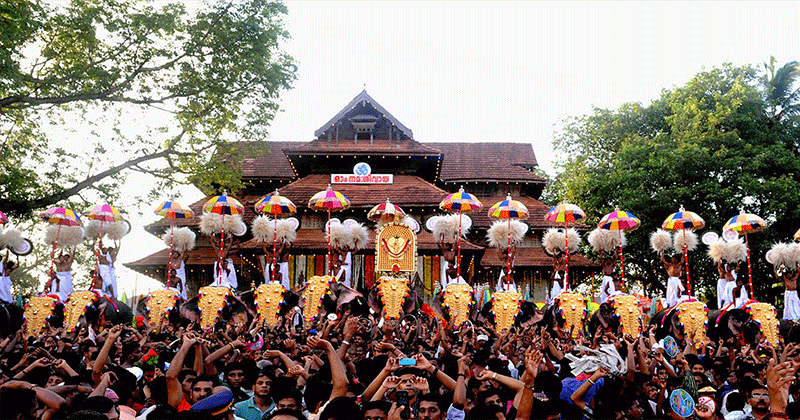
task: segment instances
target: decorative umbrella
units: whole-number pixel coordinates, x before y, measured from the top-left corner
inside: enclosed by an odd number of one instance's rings
[[[616,230],[619,232],[620,240],[619,250],[620,256],[622,285],[623,289],[625,284],[624,279],[624,267],[622,243],[621,236],[623,231],[627,233],[636,229],[641,225],[640,219],[628,212],[620,210],[617,206],[614,211],[604,216],[598,225],[599,228],[609,230]]]
[[[466,192],[462,186],[457,193],[453,193],[447,196],[439,205],[442,210],[454,213],[458,213],[459,217],[459,227],[457,243],[457,256],[456,260],[457,272],[457,279],[460,275],[461,261],[461,241],[462,219],[461,215],[465,212],[468,212],[474,210],[479,210],[482,206],[481,202],[474,196]]]
[[[576,205],[564,202],[553,207],[545,214],[545,220],[557,223],[564,223],[565,239],[566,264],[565,271],[565,284],[569,287],[568,271],[569,263],[569,251],[567,229],[566,225],[570,222],[576,222],[585,218],[585,214],[583,210]]]
[[[170,199],[161,203],[156,209],[154,213],[159,216],[170,219],[170,239],[169,258],[167,274],[167,285],[169,285],[171,274],[171,267],[173,247],[174,223],[174,219],[188,219],[194,217],[194,212],[189,208],[185,207],[172,199]]]
[[[314,194],[309,200],[308,204],[310,208],[319,211],[326,211],[328,214],[328,222],[330,222],[332,211],[340,211],[350,207],[350,200],[338,191],[333,191],[329,183],[327,189]],[[330,231],[330,223],[327,223],[327,230],[328,252],[328,263],[326,269],[326,275],[330,275],[332,263],[332,257]]]
[[[506,275],[506,279],[511,279],[511,263],[512,259],[511,244],[511,219],[526,219],[529,214],[527,207],[519,201],[513,199],[509,193],[506,198],[506,199],[494,204],[489,208],[488,215],[490,217],[500,219],[506,219],[508,222],[508,258]]]
[[[277,256],[276,252],[277,232],[277,217],[282,216],[287,216],[296,212],[296,207],[294,203],[287,198],[279,195],[277,188],[272,195],[265,196],[256,203],[254,207],[257,213],[272,215],[275,221],[275,227],[273,230],[273,258],[271,279],[274,281]]]
[[[745,213],[742,209],[739,214],[729,219],[723,227],[723,231],[733,231],[744,234],[747,253],[748,270],[750,294],[750,298],[753,298],[752,276],[750,255],[749,250],[749,246],[747,238],[747,234],[757,232],[767,227],[766,222],[761,218],[755,214]]]
[[[386,202],[374,206],[368,213],[368,218],[373,221],[378,222],[378,221],[389,222],[397,220],[402,220],[406,215],[404,211],[398,206],[391,203],[387,196]]]
[[[796,240],[800,240],[800,229],[798,229],[794,235],[794,239]]]
[[[689,269],[688,254],[685,236],[685,231],[689,230],[693,231],[701,228],[705,226],[705,222],[700,216],[693,212],[685,210],[681,204],[679,211],[668,216],[662,224],[663,229],[674,232],[679,230],[683,232],[684,242],[684,257],[686,268],[687,284],[690,288],[689,293],[691,296],[691,285]]]
[[[56,249],[60,232],[61,226],[80,226],[82,223],[79,216],[72,210],[61,207],[53,207],[40,214],[40,218],[49,223],[58,225],[58,230],[51,255],[50,278],[52,278],[53,272],[53,267]]]
[[[225,215],[235,215],[242,214],[244,210],[244,206],[236,199],[228,196],[225,190],[222,195],[213,197],[204,204],[203,209],[206,212],[218,214],[222,215],[222,226],[220,246],[219,257],[219,280],[221,283],[222,274],[223,270],[222,265],[222,252],[224,248],[224,219]]]
[[[113,222],[122,221],[123,217],[116,208],[108,204],[102,204],[92,207],[88,212],[84,212],[84,216],[90,219],[96,220],[101,222],[100,228],[97,239],[95,252],[96,260],[96,267],[93,275],[93,279],[96,280],[98,272],[99,260],[100,251],[102,247],[102,234],[103,224],[106,222]]]
[[[1,210],[0,213],[0,225],[5,225],[7,222],[8,224],[8,218]]]

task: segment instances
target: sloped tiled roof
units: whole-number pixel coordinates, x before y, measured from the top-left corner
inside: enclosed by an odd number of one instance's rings
[[[440,150],[443,156],[440,174],[440,179],[445,182],[481,181],[546,182],[547,180],[526,169],[538,165],[531,143],[426,143],[424,145]]]
[[[339,120],[359,103],[368,103],[404,133],[408,138],[413,138],[413,132],[405,126],[378,103],[364,90],[363,90],[338,113],[314,133],[315,137],[319,137],[326,129]]]
[[[514,261],[515,267],[535,267],[552,266],[552,257],[548,256],[541,247],[521,247],[517,249]],[[507,264],[501,261],[495,251],[487,249],[481,261],[481,265],[485,267],[503,267]],[[571,254],[569,261],[570,267],[592,268],[599,267],[599,264],[589,260],[581,255],[577,254]]]
[[[256,148],[259,147],[250,142],[239,142],[235,145],[242,151],[244,156],[240,158],[241,162],[242,174],[243,178],[267,178],[290,179],[294,178],[294,172],[285,155],[283,150],[305,144],[305,142],[267,141],[263,143],[264,153],[262,154],[257,151],[243,150],[248,147],[252,147]]]
[[[368,153],[373,154],[377,153],[390,155],[399,154],[403,155],[412,154],[439,155],[440,151],[435,148],[412,139],[401,140],[375,139],[370,143],[370,140],[360,139],[357,142],[352,139],[344,139],[340,140],[313,140],[308,142],[294,143],[290,146],[283,149],[287,155],[300,154],[309,154],[313,153],[320,154],[364,154]]]
[[[405,175],[394,175],[392,184],[378,185],[369,184],[365,185],[353,184],[333,184],[331,188],[340,192],[351,201],[351,207],[360,207],[369,208],[385,201],[387,197],[393,202],[407,206],[437,206],[440,201],[450,194],[417,176]],[[316,193],[326,189],[331,179],[330,175],[322,174],[312,174],[280,188],[280,193],[290,199],[298,206],[306,206],[309,199]]]
[[[449,193],[416,176],[406,175],[394,175],[392,184],[381,185],[367,184],[363,185],[355,184],[333,184],[333,189],[340,192],[351,201],[351,207],[360,208],[370,208],[384,201],[388,198],[395,203],[400,203],[404,206],[437,206]],[[330,175],[322,174],[312,174],[300,179],[285,186],[280,189],[280,194],[288,198],[299,208],[307,208],[308,200],[316,193],[326,189],[331,179]],[[147,226],[146,230],[150,232],[162,232],[172,223],[177,227],[193,227],[199,224],[199,216],[191,219],[176,219],[171,221],[167,219],[162,219]],[[256,216],[252,206],[264,195],[248,195],[241,197],[235,197],[242,203],[245,208],[243,219],[248,225]],[[198,216],[203,213],[203,206],[209,198],[207,197],[188,205]],[[265,191],[265,195],[272,192]]]

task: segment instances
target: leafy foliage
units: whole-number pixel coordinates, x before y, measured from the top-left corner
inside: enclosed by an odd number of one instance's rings
[[[648,106],[635,103],[625,104],[617,110],[595,109],[593,114],[572,119],[555,143],[564,158],[548,195],[551,200],[564,199],[579,205],[586,211],[590,222],[596,222],[616,205],[642,219],[642,227],[629,235],[626,250],[626,276],[628,280],[639,280],[649,287],[663,290],[666,278],[657,256],[649,247],[649,234],[682,205],[706,219],[706,229],[720,233],[726,220],[744,210],[765,218],[771,225],[767,230],[748,236],[752,255],[755,298],[771,302],[782,289],[782,284],[774,289],[775,278],[763,255],[773,242],[789,240],[800,223],[800,129],[792,119],[776,119],[773,104],[780,103],[780,109],[790,109],[798,103],[769,97],[779,91],[765,84],[771,80],[786,83],[785,78],[759,78],[755,68],[727,65],[698,74],[684,86],[662,92],[662,96]],[[702,246],[689,257],[693,284],[713,296],[718,274]],[[791,86],[780,91],[792,95]],[[747,278],[747,267],[739,275]]]
[[[0,151],[0,206],[7,214],[23,217],[53,204],[72,202],[78,209],[98,200],[114,201],[129,170],[154,176],[153,190],[161,190],[176,182],[193,182],[201,188],[226,187],[234,190],[241,185],[237,158],[211,159],[216,154],[235,156],[248,150],[231,147],[226,140],[253,140],[257,148],[278,108],[278,94],[291,86],[296,68],[293,59],[281,51],[281,42],[288,37],[281,20],[286,11],[284,4],[262,0],[221,0],[202,5],[193,3],[198,9],[190,14],[182,3],[168,4],[134,0],[74,0],[68,3],[10,0],[0,7]]]

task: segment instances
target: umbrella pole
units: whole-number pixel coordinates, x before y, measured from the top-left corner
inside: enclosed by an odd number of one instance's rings
[[[622,231],[621,229],[617,232],[619,232],[620,245],[619,246],[620,258],[621,268],[621,272],[622,288],[624,291],[625,287],[624,266],[623,253],[622,240],[621,235]]]
[[[565,224],[565,229],[564,227],[565,235],[565,251],[566,255],[565,270],[565,291],[569,291],[570,289],[569,276],[569,254],[568,237],[566,223]]]
[[[690,298],[692,294],[690,277],[689,268],[688,257],[688,253],[685,233],[685,229],[682,229],[683,233],[684,240],[684,244],[683,248],[684,252],[684,257],[686,268],[687,286]]]
[[[326,275],[330,276],[332,269],[332,261],[331,238],[331,232],[330,227],[331,213],[329,209],[328,211],[327,236],[328,254],[328,258],[327,271]]]
[[[102,246],[102,232],[104,221],[101,219],[100,231],[97,238],[96,245],[95,253],[96,259],[96,264],[93,276],[93,284],[95,284],[97,279],[97,275],[99,267],[99,257]]]
[[[506,286],[510,286],[511,278],[511,259],[512,255],[511,248],[511,234],[510,217],[508,220],[508,254],[507,271],[505,280],[507,284]],[[510,287],[506,287],[507,291]]]
[[[274,216],[275,224],[273,232],[274,233],[273,242],[273,258],[272,265],[271,276],[270,280],[274,282],[275,280],[275,275],[276,255],[276,251],[277,229],[277,215]]]
[[[462,226],[461,224],[462,214],[459,210],[458,216],[459,214],[459,222],[458,224],[459,228],[458,232],[457,251],[456,263],[457,265],[457,281],[460,277],[461,259],[461,242]]]
[[[173,248],[174,232],[174,222],[171,218],[170,225],[170,242],[169,255],[167,275],[167,286],[169,286],[171,277],[171,268]]]
[[[752,282],[752,278],[751,263],[749,249],[749,243],[747,237],[747,233],[745,232],[744,234],[747,254],[748,270],[749,281],[750,295],[749,299],[752,300],[754,299]]]
[[[58,227],[57,233],[53,247],[53,249],[51,255],[51,261],[50,272],[49,276],[51,280],[53,276],[53,268],[55,256],[55,254],[58,242],[58,239],[60,235],[61,224],[59,224]]]
[[[222,281],[222,277],[223,269],[222,264],[224,245],[224,216],[224,212],[222,215],[222,225],[221,238],[219,255],[218,270],[218,282],[221,287]]]

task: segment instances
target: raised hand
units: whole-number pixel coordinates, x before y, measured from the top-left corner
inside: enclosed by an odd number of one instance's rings
[[[383,387],[387,389],[396,389],[400,382],[400,377],[392,375],[391,375],[387,377],[386,378],[383,383]]]
[[[122,326],[123,325],[119,324],[114,326],[109,330],[108,336],[108,340],[112,341],[112,342],[117,340],[120,336],[123,330]]]
[[[399,369],[400,368],[398,360],[396,357],[390,356],[388,359],[384,369],[385,369],[389,372],[393,372]]]
[[[291,376],[302,376],[306,372],[304,368],[299,364],[295,364],[288,369],[288,374]]]
[[[416,366],[418,369],[425,370],[432,372],[435,370],[433,365],[421,354],[417,354],[413,357],[416,361]]]
[[[493,378],[494,374],[495,373],[487,369],[485,369],[476,375],[476,379],[480,381],[489,380]]]
[[[415,390],[419,391],[424,394],[428,393],[429,391],[429,384],[427,379],[422,377],[416,376],[415,375],[412,379],[412,385]]]

